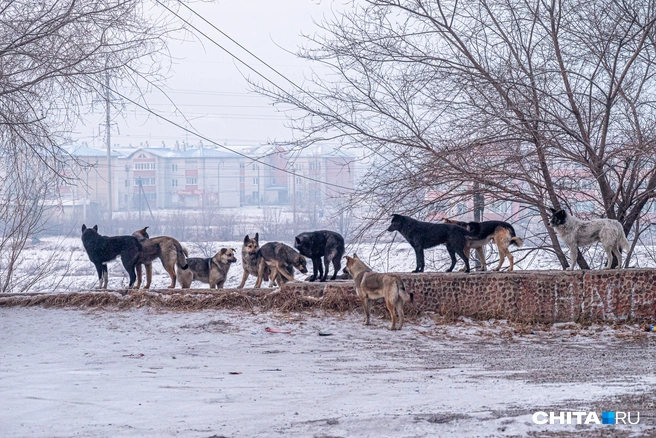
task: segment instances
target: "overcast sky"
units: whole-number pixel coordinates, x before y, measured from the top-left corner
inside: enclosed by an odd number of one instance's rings
[[[283,140],[291,137],[291,132],[285,125],[285,116],[273,108],[267,99],[250,91],[244,75],[256,78],[255,74],[237,63],[233,58],[201,35],[191,41],[184,42],[172,41],[169,47],[174,58],[172,71],[168,72],[166,86],[168,96],[192,123],[191,128],[219,143],[239,147],[260,145],[272,140]],[[343,7],[339,1],[329,0],[225,0],[214,3],[190,3],[193,9],[234,39],[300,85],[310,70],[309,64],[284,51],[295,51],[304,41],[300,34],[313,34],[318,30],[312,21],[322,21],[324,15],[330,15],[335,8]],[[173,146],[176,140],[197,143],[197,138],[170,124],[155,117],[127,102],[122,102],[124,109],[120,114],[113,113],[112,144],[137,146],[148,141],[149,146]],[[99,148],[104,146],[104,106],[99,103],[86,118],[84,124],[77,127],[73,138]],[[292,87],[195,16],[189,20],[208,35],[288,90]],[[146,97],[152,109],[181,124],[185,124],[183,117],[174,114],[174,107],[161,93],[153,92]],[[192,17],[191,13],[181,6],[181,16]]]

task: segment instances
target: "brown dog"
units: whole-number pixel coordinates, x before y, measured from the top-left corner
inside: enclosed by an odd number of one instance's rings
[[[259,233],[256,233],[254,238],[250,238],[248,234],[245,236],[242,248],[242,260],[243,276],[239,288],[243,288],[249,275],[258,276],[259,262],[259,257],[258,253],[260,248],[259,243]],[[268,282],[270,272],[267,266],[263,274],[263,279]]]
[[[494,270],[499,272],[507,256],[510,263],[509,271],[513,271],[514,265],[514,259],[508,247],[513,244],[520,248],[523,244],[523,240],[515,235],[515,231],[512,225],[506,222],[500,221],[466,222],[456,221],[448,219],[444,219],[445,223],[457,225],[469,231],[474,236],[467,236],[467,246],[465,251],[468,256],[470,249],[475,249],[483,271],[487,270],[484,248],[487,243],[493,240],[499,251],[499,264]]]
[[[184,269],[178,268],[177,272],[179,281],[182,288],[186,289],[190,287],[193,280],[199,281],[205,283],[209,283],[210,289],[221,289],[225,283],[230,266],[237,261],[234,249],[227,248],[223,248],[211,258],[187,258],[188,268]]]
[[[254,287],[259,288],[264,278],[264,273],[266,269],[270,270],[269,276],[270,280],[269,287],[272,287],[275,279],[279,287],[285,280],[294,281],[293,271],[294,273],[294,268],[298,269],[301,273],[307,273],[306,258],[292,248],[280,242],[269,242],[261,247],[258,252],[259,256],[259,260],[258,279]]]
[[[142,265],[146,267],[146,282],[145,289],[149,289],[152,278],[152,260],[159,258],[164,268],[171,278],[171,284],[167,287],[175,289],[176,279],[176,273],[175,268],[176,264],[181,269],[187,269],[187,251],[176,239],[166,236],[162,236],[150,238],[145,228],[135,231],[132,235],[142,244],[142,250],[140,258],[137,265],[137,282],[136,289],[140,287],[141,283]]]
[[[346,256],[347,263],[344,271],[350,274],[354,279],[356,292],[362,301],[365,312],[365,325],[370,325],[370,316],[371,302],[380,298],[384,298],[387,307],[391,315],[392,323],[390,330],[396,330],[396,314],[398,314],[399,322],[398,330],[401,330],[404,322],[404,313],[403,306],[405,302],[411,302],[415,299],[412,293],[407,293],[400,277],[394,274],[383,274],[374,272],[354,254],[353,258]]]

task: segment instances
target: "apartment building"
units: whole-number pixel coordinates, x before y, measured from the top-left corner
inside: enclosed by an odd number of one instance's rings
[[[352,188],[354,182],[352,157],[327,146],[318,146],[296,153],[290,153],[279,147],[262,147],[244,150],[242,155],[228,151],[199,146],[182,148],[123,148],[116,145],[111,154],[112,204],[114,211],[169,209],[235,208],[246,205],[292,205],[294,192],[297,201],[321,204],[326,200]],[[91,205],[103,210],[109,209],[109,183],[106,151],[82,145],[65,148],[70,155],[72,173],[71,180],[57,188],[62,205]]]

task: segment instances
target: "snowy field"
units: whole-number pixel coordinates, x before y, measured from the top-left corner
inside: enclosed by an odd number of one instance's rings
[[[655,436],[656,334],[640,332],[636,326],[583,328],[575,324],[561,324],[550,327],[519,327],[500,322],[473,322],[465,320],[448,324],[426,317],[394,333],[385,329],[390,321],[375,319],[372,327],[363,327],[359,316],[246,314],[228,311],[160,312],[149,309],[114,312],[14,307],[0,309],[0,435],[4,437],[288,437],[435,437],[570,436],[599,437]],[[536,411],[640,411],[639,426],[583,425],[534,425],[531,416]],[[265,332],[266,326],[290,330],[291,334]]]
[[[29,292],[41,292],[45,293],[88,290],[97,286],[97,276],[94,266],[88,259],[79,237],[47,237],[36,243],[29,243],[24,251],[24,260],[16,269],[18,278],[22,279],[22,284],[30,284]],[[411,272],[415,267],[415,252],[402,237],[396,236],[393,242],[384,242],[347,245],[347,255],[355,252],[375,270],[382,272]],[[199,243],[181,242],[188,250],[191,257],[210,257],[222,247],[234,248],[237,252],[238,262],[231,267],[225,287],[230,288],[236,287],[240,284],[243,271],[241,267],[241,241]],[[518,249],[511,247],[516,259],[516,269],[561,269],[554,255],[545,251],[526,253],[526,248]],[[425,251],[426,261],[426,271],[444,271],[449,267],[450,261],[446,248],[442,245]],[[109,264],[109,289],[121,289],[128,287],[129,279],[119,259]],[[159,260],[154,260],[153,265],[153,279],[152,288],[165,288],[171,283]],[[634,256],[635,266],[652,267],[656,265],[652,260],[654,249],[637,247],[635,252],[641,256]],[[594,256],[593,268],[599,269],[604,262],[600,248],[593,247],[586,257]],[[497,267],[498,259],[492,245],[487,245],[488,269]],[[255,282],[255,277],[249,277],[246,287],[251,287]],[[296,271],[296,278],[301,281],[307,277]],[[459,258],[455,270],[464,267],[462,262]],[[201,283],[194,283],[194,287],[210,287]],[[311,262],[308,258],[308,268],[311,275]],[[22,292],[19,287],[13,292]],[[260,245],[264,244],[267,240],[261,240]],[[508,267],[507,259],[503,269]],[[291,246],[293,242],[283,242]]]

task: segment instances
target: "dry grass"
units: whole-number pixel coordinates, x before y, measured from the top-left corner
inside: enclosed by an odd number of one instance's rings
[[[187,290],[115,291],[94,291],[58,294],[40,294],[0,296],[0,307],[23,306],[38,306],[60,308],[74,307],[79,308],[97,308],[110,310],[149,307],[180,311],[190,311],[210,309],[238,309],[250,311],[270,311],[288,313],[318,310],[335,313],[342,313],[354,311],[362,312],[362,304],[353,292],[342,288],[326,288],[325,292],[319,297],[303,294],[297,291],[283,288],[274,290],[266,289],[226,289],[210,291],[209,289]],[[389,317],[389,313],[382,302],[377,302],[372,307],[372,315]],[[421,310],[411,303],[405,307],[406,318],[416,317]]]

